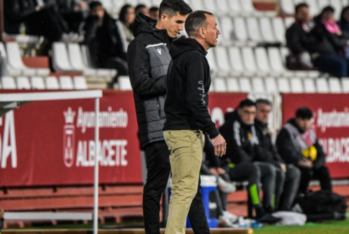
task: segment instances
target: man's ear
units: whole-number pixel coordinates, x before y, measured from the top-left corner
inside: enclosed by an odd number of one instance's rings
[[[161,20],[163,21],[167,19],[168,17],[168,15],[164,13],[162,13],[160,19]]]
[[[199,34],[204,40],[206,37],[206,32],[205,28],[201,27],[199,30]]]

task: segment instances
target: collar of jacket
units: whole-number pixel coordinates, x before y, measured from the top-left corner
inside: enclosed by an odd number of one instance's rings
[[[257,119],[256,118],[254,122],[256,127],[263,130],[264,131],[268,129],[268,123],[266,124],[263,123]]]
[[[156,37],[162,41],[169,42],[170,42],[170,39],[167,33],[167,31],[166,29],[160,30],[156,28],[156,25],[157,21],[141,13],[137,14],[136,18],[133,24],[133,33],[135,37],[141,33],[148,33],[152,34]]]
[[[301,130],[297,124],[295,118],[291,118],[288,122],[289,123],[295,127],[296,127],[296,129],[300,132],[298,133],[303,134],[306,132],[302,130]]]

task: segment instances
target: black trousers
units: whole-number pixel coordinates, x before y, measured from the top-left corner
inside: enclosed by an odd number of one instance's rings
[[[332,191],[332,187],[330,174],[328,168],[325,166],[323,166],[317,169],[300,167],[299,168],[301,172],[301,179],[299,189],[299,193],[306,193],[309,185],[309,183],[312,179],[316,179],[319,180],[320,184],[322,190],[331,191]]]
[[[171,169],[169,158],[170,153],[165,142],[161,140],[161,142],[152,143],[145,148],[146,161],[147,167],[147,181],[144,187],[143,202],[143,211],[146,234],[160,234],[160,219],[159,215],[160,211],[160,202],[162,194],[166,188]],[[195,234],[208,234],[210,233],[202,200],[202,196],[200,186],[200,182],[199,184],[198,191],[191,205],[188,216]]]

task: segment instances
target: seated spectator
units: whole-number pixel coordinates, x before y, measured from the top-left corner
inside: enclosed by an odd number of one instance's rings
[[[135,13],[136,15],[140,13],[149,17],[149,11],[148,7],[145,6],[147,5],[142,4],[138,4],[135,8]]]
[[[266,163],[254,162],[255,156],[256,145],[258,145],[258,140],[253,123],[256,113],[256,107],[255,103],[248,99],[242,101],[236,111],[226,114],[226,121],[219,130],[227,143],[227,148],[226,155],[222,157],[222,166],[229,175],[231,181],[248,181],[248,190],[251,197],[251,200],[256,212],[257,218],[260,222],[273,223],[280,221],[269,214],[273,211],[273,200],[275,189],[275,184],[276,176],[275,167]],[[259,190],[259,183],[262,182],[262,189],[264,194],[263,207],[260,201]]]
[[[149,17],[155,20],[158,20],[159,18],[159,8],[157,7],[151,7],[149,10]]]
[[[125,33],[126,39],[126,40],[129,44],[134,38],[134,36],[132,30],[132,26],[135,19],[135,9],[130,5],[125,4],[121,9],[119,15],[119,19],[122,24],[124,33]]]
[[[343,33],[349,35],[349,6],[345,7],[342,10],[339,22],[338,23],[338,24],[340,28]]]
[[[330,174],[328,169],[325,165],[325,153],[316,136],[316,134],[312,128],[313,113],[308,107],[302,107],[297,109],[295,118],[290,119],[284,126],[278,135],[276,143],[278,151],[287,164],[297,166],[301,172],[301,179],[299,189],[299,193],[304,194],[307,192],[308,186],[311,179],[316,179],[320,180],[321,190],[332,191],[332,188]]]
[[[101,3],[97,1],[94,1],[89,4],[90,11],[89,15],[85,21],[83,27],[84,42],[88,47],[90,51],[92,61],[96,67],[100,68],[104,68],[117,69],[118,73],[112,82],[117,82],[117,76],[124,75],[128,75],[128,69],[126,59],[126,54],[124,45],[118,28],[117,23],[103,8]],[[113,85],[110,83],[109,87]]]
[[[295,14],[296,19],[295,23],[291,25],[291,27],[287,29],[286,34],[287,46],[293,55],[297,56],[302,57],[303,54],[308,53],[311,55],[313,65],[322,72],[329,73],[334,76],[339,77],[346,77],[349,75],[348,70],[348,62],[344,55],[338,55],[336,49],[329,40],[328,38],[320,35],[315,30],[319,29],[314,27],[314,23],[311,19],[309,13],[308,4],[302,3],[297,5],[295,9],[296,15]]]
[[[78,28],[81,23],[84,19],[85,17],[85,13],[87,13],[87,3],[83,1],[71,0],[70,1],[64,0],[56,0],[57,7],[60,14],[67,24],[69,29],[69,32],[78,32]]]
[[[258,147],[261,148],[257,151],[258,153],[256,161],[264,162],[269,163],[275,167],[276,171],[276,179],[275,202],[275,210],[289,211],[291,210],[297,193],[300,181],[300,170],[293,165],[285,165],[285,164],[278,154],[275,146],[272,141],[272,137],[271,132],[268,126],[269,116],[272,110],[272,104],[269,100],[263,99],[258,99],[256,102],[257,108],[257,112],[255,122],[255,126],[258,139],[259,142]]]

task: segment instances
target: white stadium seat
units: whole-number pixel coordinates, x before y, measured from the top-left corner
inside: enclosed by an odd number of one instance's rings
[[[230,8],[229,2],[233,1],[231,0],[216,0],[216,5],[217,9],[216,9],[220,16],[221,15],[226,15],[230,13],[232,13],[233,15],[237,15],[233,12],[230,12],[231,9]]]
[[[57,78],[54,76],[48,76],[50,77],[46,77],[45,81],[46,87],[46,89],[60,89],[59,83]]]
[[[74,88],[77,89],[85,89],[89,88],[87,86],[86,80],[84,76],[74,76],[73,78]]]
[[[220,62],[217,63],[218,69],[218,73],[223,76],[228,76],[229,73],[230,75],[231,70],[229,62],[229,57],[227,51],[225,47],[216,47],[215,49],[214,47],[215,57],[216,55],[215,60]]]
[[[152,5],[155,6],[159,7],[162,1],[163,0],[152,0]],[[119,0],[115,0],[117,1]]]
[[[316,88],[315,84],[314,79],[308,78],[304,78],[306,79],[303,79],[304,92],[307,93],[316,93]]]
[[[254,78],[251,80],[252,82],[253,91],[256,93],[265,93],[266,90],[265,89],[264,82],[263,84],[263,79],[261,78]]]
[[[232,20],[230,17],[222,17],[220,18],[220,22],[219,29],[221,30],[222,34],[222,38],[220,39],[224,45],[230,45],[232,42],[234,38],[234,28]]]
[[[336,21],[340,20],[340,17],[343,6],[344,7],[348,5],[342,6],[342,1],[340,0],[331,0],[330,3],[330,5],[335,9],[334,16],[335,14],[335,19]]]
[[[272,20],[273,30],[276,41],[280,42],[280,43],[284,44],[286,43],[285,34],[286,32],[284,23],[282,19],[283,18],[277,17],[273,17]]]
[[[280,52],[278,48],[274,47],[269,47],[268,50],[268,55],[270,67],[273,73],[273,74],[277,75],[281,74],[286,77],[291,77],[293,76],[293,72],[285,68],[282,61],[284,60],[282,57]]]
[[[242,57],[239,48],[235,47],[230,47],[229,50],[229,55],[231,68],[232,68],[231,72],[233,76],[238,76],[245,73],[244,64],[243,66]]]
[[[285,28],[287,29],[295,22],[295,18],[293,17],[286,17],[285,19],[284,17]],[[289,0],[285,0],[287,1]]]
[[[7,71],[2,71],[3,76],[4,74],[12,76],[17,76],[21,75],[21,71],[19,70],[15,70],[14,68],[10,67],[10,66],[7,62],[7,53],[4,45],[0,40],[0,57],[4,62],[5,60],[7,65],[3,67],[8,71],[6,72]]]
[[[344,7],[349,5],[349,1],[347,0],[342,0],[342,6]]]
[[[246,47],[242,48],[242,55],[244,66],[246,71],[253,74],[257,73],[257,68],[255,60],[255,57],[253,51],[251,47]]]
[[[279,0],[282,13],[288,15],[294,15],[295,13],[294,8],[294,4],[293,0]]]
[[[132,90],[132,88],[130,80],[128,76],[120,76],[118,79],[119,89],[122,90]]]
[[[211,74],[218,74],[217,64],[215,58],[213,50],[208,50],[207,53],[206,57],[208,62],[210,66],[211,72]]]
[[[217,12],[217,5],[218,5],[216,1],[214,0],[201,0],[203,1],[203,5],[205,10],[210,12],[214,14],[218,13]],[[194,0],[195,3],[196,0]]]
[[[341,78],[342,88],[343,93],[349,93],[349,78]]]
[[[250,16],[252,15],[259,16],[263,15],[263,13],[258,11],[257,12],[253,5],[252,0],[240,0],[240,3],[242,11],[245,16]]]
[[[262,38],[260,32],[260,30],[257,18],[252,17],[248,17],[246,20],[248,33],[250,41],[251,40],[257,43],[262,42]]]
[[[16,86],[14,78],[9,76],[3,76],[2,78],[1,76],[1,81],[2,89],[16,89]]]
[[[134,7],[138,5],[139,4],[139,0],[125,0],[125,3],[130,5]]]
[[[291,78],[290,82],[291,90],[292,93],[300,93],[304,92],[303,84],[301,79],[299,78]]]
[[[275,38],[272,26],[270,19],[271,18],[265,17],[261,17],[259,20],[260,29],[261,35],[263,39],[263,41],[270,43],[274,43],[276,41]]]
[[[252,89],[250,79],[246,78],[241,78],[239,79],[239,83],[240,91],[242,92],[246,92],[248,93],[252,91]]]
[[[275,78],[269,77],[264,79],[264,81],[267,94],[268,93],[274,93],[278,92],[278,88]]]
[[[120,9],[121,9],[124,4],[125,6],[125,0],[112,0],[112,2],[115,14],[118,15],[120,11]]]
[[[319,78],[317,79],[316,80],[316,85],[318,93],[329,93],[329,86],[326,78]]]
[[[304,1],[309,5],[309,10],[310,16],[314,17],[315,16],[319,14],[320,12],[319,6],[317,0],[308,0]]]
[[[322,9],[330,5],[330,2],[333,0],[328,1],[330,0],[317,0],[318,2],[318,6],[320,11],[322,11]]]
[[[290,93],[291,91],[289,81],[287,78],[279,78],[277,79],[278,89],[280,93]]]
[[[61,89],[70,90],[70,89],[74,89],[74,87],[72,79],[70,76],[60,76],[59,79],[59,81]]]
[[[236,43],[240,42],[240,44],[246,44],[246,42],[248,39],[247,29],[245,19],[241,17],[235,17],[234,19],[233,17],[234,24],[235,34],[234,34],[236,38]]]
[[[95,76],[97,73],[98,72],[94,69],[86,67],[83,61],[82,53],[81,52],[80,45],[75,43],[69,43],[68,46],[69,57],[71,66],[74,70],[81,72],[86,76]]]
[[[237,15],[243,15],[243,11],[241,5],[240,0],[227,0],[229,12],[229,14],[234,16]]]
[[[230,92],[238,92],[240,91],[239,86],[237,79],[233,78],[228,78],[227,81],[227,90]]]
[[[332,77],[331,79],[330,77],[328,81],[329,85],[329,89],[331,93],[341,93],[342,91],[341,83],[339,79],[339,78]]]
[[[268,74],[271,70],[269,65],[268,56],[266,52],[265,48],[261,47],[257,47],[255,50],[255,56],[258,69],[258,74],[263,75]]]
[[[75,72],[70,63],[70,62],[67,50],[65,43],[59,42],[57,42],[53,44],[53,59],[52,57],[54,67],[56,72]]]
[[[31,77],[31,85],[32,89],[37,89],[41,90],[46,88],[45,87],[44,81],[42,77],[34,76],[35,77]]]
[[[21,76],[16,78],[17,85],[17,89],[31,89],[30,81],[29,81],[28,77]]]
[[[191,6],[194,11],[198,10],[202,10],[204,9],[204,5],[202,1],[204,0],[194,0],[191,4]]]
[[[144,4],[145,5],[149,8],[153,6],[151,0],[139,0],[140,5],[141,4]]]
[[[216,92],[227,92],[227,86],[225,82],[225,79],[221,78],[215,78],[214,81],[214,88]]]

